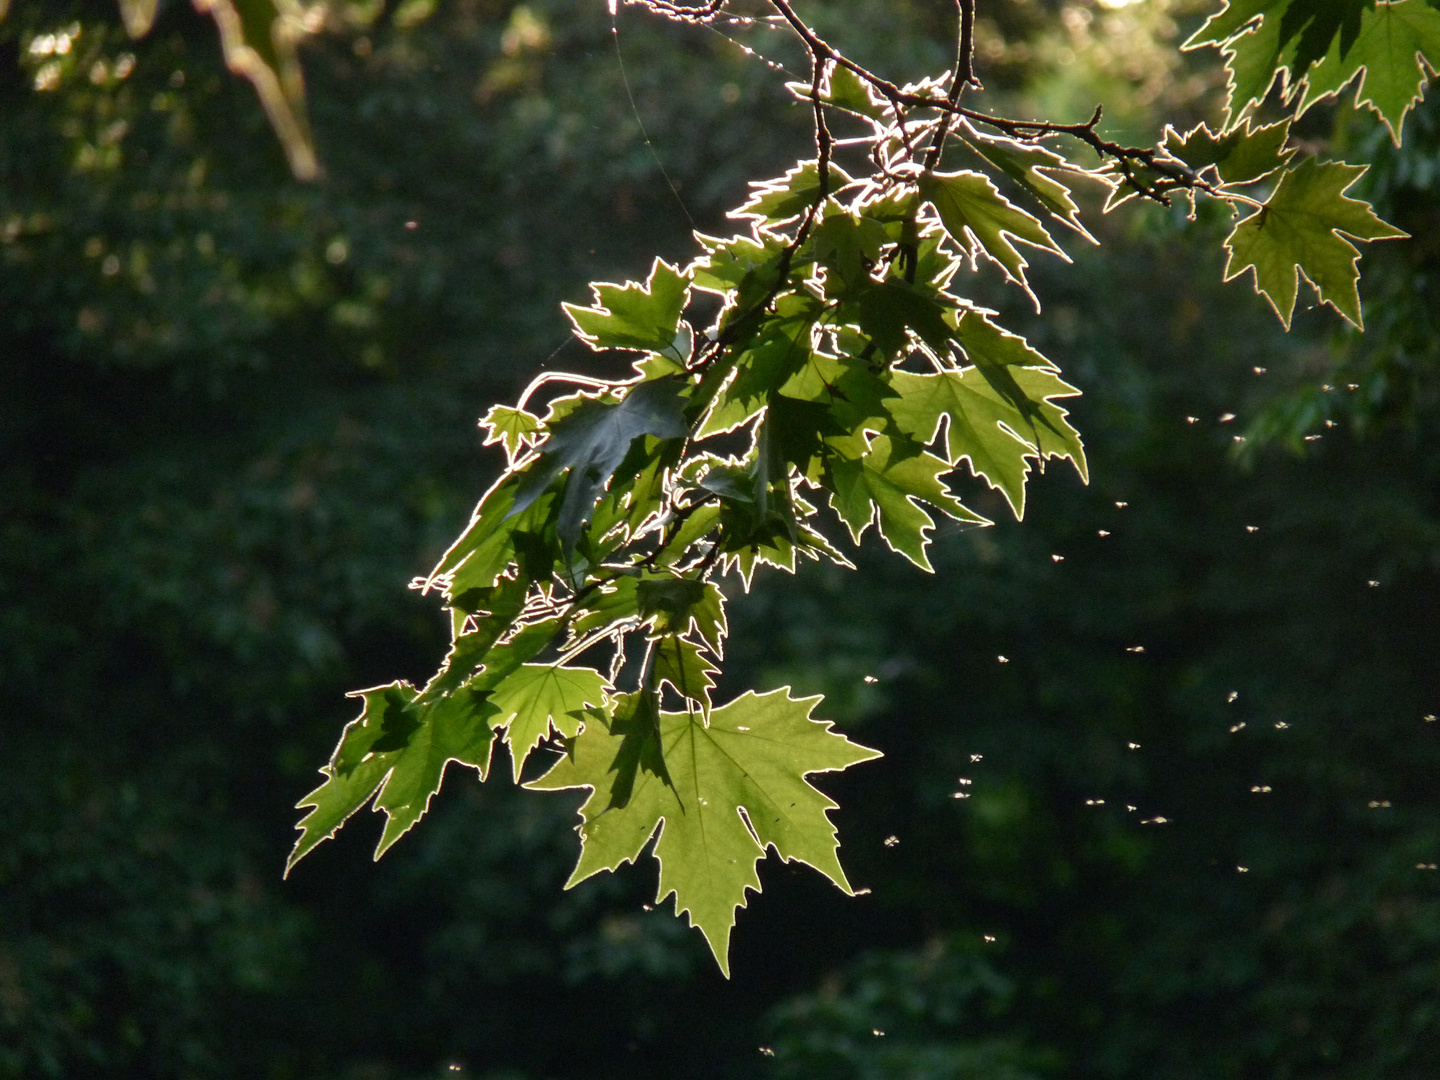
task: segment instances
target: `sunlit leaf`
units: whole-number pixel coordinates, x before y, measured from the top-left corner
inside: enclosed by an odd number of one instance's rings
[[[1022,287],[1034,298],[1024,274],[1028,263],[1011,241],[1021,241],[1069,260],[1037,218],[1006,200],[988,177],[976,172],[963,171],[949,174],[937,173],[924,175],[919,182],[922,196],[934,206],[944,227],[956,244],[974,260],[982,253],[998,264],[1008,279]]]
[[[541,791],[588,787],[593,792],[581,808],[581,856],[567,887],[636,859],[658,830],[653,852],[661,867],[657,903],[674,893],[677,913],[688,913],[691,924],[701,930],[728,978],[728,945],[737,907],[746,906],[746,890],[761,891],[756,865],[772,845],[779,857],[813,866],[847,893],[852,891],[839,864],[836,831],[827,814],[836,804],[805,781],[812,773],[841,770],[880,755],[853,743],[809,715],[820,698],[790,699],[787,688],[760,695],[748,693],[710,712],[708,725],[699,714],[659,712],[655,717],[655,738],[671,782],[648,770],[634,770],[632,787],[622,805],[611,802],[612,777],[624,734],[599,723],[588,724],[549,773],[527,786]]]
[[[1264,206],[1238,224],[1224,243],[1229,253],[1225,274],[1225,281],[1252,270],[1256,290],[1264,295],[1288,329],[1295,304],[1301,274],[1313,285],[1320,297],[1358,327],[1362,320],[1357,286],[1359,251],[1346,237],[1364,241],[1404,237],[1408,235],[1378,218],[1368,203],[1343,194],[1366,170],[1340,162],[1320,163],[1310,157],[1285,176]]]
[[[492,721],[495,728],[505,727],[505,739],[510,749],[514,778],[518,784],[526,757],[553,731],[571,738],[578,733],[582,713],[588,708],[603,705],[609,685],[596,670],[582,666],[560,666],[541,664],[524,664],[505,677],[490,694],[490,703],[497,712]]]
[[[591,308],[565,303],[563,308],[574,325],[577,336],[596,349],[632,349],[673,353],[676,359],[684,360],[676,344],[681,314],[688,300],[689,278],[657,257],[646,284],[630,281],[622,286],[609,283],[592,284],[596,302]]]

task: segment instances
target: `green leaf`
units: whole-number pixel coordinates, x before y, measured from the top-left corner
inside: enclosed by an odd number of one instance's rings
[[[439,789],[446,764],[453,760],[477,769],[483,779],[488,771],[494,735],[488,720],[496,712],[484,695],[465,690],[423,706],[415,707],[416,689],[403,682],[352,694],[364,700],[362,715],[346,727],[329,764],[321,770],[326,781],[297,804],[297,809],[311,809],[298,825],[301,834],[287,862],[286,874],[320,842],[333,837],[347,819],[377,794],[374,808],[387,812],[387,822],[375,854],[377,859],[424,814],[430,797]]]
[[[711,675],[720,669],[701,653],[699,646],[685,638],[673,634],[660,637],[652,644],[655,679],[657,686],[668,682],[682,697],[698,702],[707,715],[711,709],[710,691],[716,684]]]
[[[1261,179],[1286,165],[1296,152],[1295,148],[1285,148],[1291,122],[1289,118],[1252,130],[1248,117],[1226,133],[1214,135],[1203,122],[1182,137],[1173,127],[1167,127],[1164,136],[1165,150],[1197,172],[1213,166],[1222,184],[1248,184]]]
[[[1181,45],[1181,49],[1187,51],[1206,46],[1221,46],[1243,30],[1253,21],[1276,9],[1283,10],[1290,0],[1227,0],[1221,10],[1210,16],[1204,24]]]
[[[527,786],[541,790],[590,788],[592,793],[580,810],[582,851],[567,888],[601,871],[635,861],[659,829],[653,852],[661,866],[657,903],[674,893],[677,915],[684,912],[706,938],[724,975],[729,976],[728,945],[737,907],[746,906],[746,890],[761,891],[756,865],[771,845],[782,859],[802,862],[818,870],[848,894],[852,891],[839,863],[837,831],[826,815],[837,806],[804,779],[813,773],[840,770],[881,755],[849,741],[809,715],[820,698],[793,700],[787,688],[760,695],[749,693],[712,711],[707,725],[698,714],[660,712],[655,719],[656,736],[671,783],[648,770],[636,773],[628,799],[618,806],[610,800],[611,777],[624,734],[598,723],[587,725],[549,774]]]
[[[506,677],[491,691],[490,702],[498,712],[493,726],[506,728],[505,738],[511,753],[514,779],[518,784],[525,759],[549,734],[552,729],[567,738],[578,734],[584,710],[603,705],[610,685],[596,670],[582,666],[560,666],[541,664],[523,664]]]
[[[375,853],[376,860],[423,816],[433,795],[440,789],[447,764],[452,761],[475,768],[483,781],[488,771],[495,736],[489,722],[495,711],[484,695],[463,689],[423,707],[423,720],[404,748],[397,753],[390,773],[375,800],[375,809],[386,812],[387,820]]]
[[[676,342],[681,314],[688,301],[689,277],[657,257],[646,285],[631,281],[622,286],[609,283],[594,283],[591,287],[596,299],[595,306],[587,308],[567,303],[562,306],[574,325],[577,335],[594,349],[631,349],[678,354]]]
[[[572,552],[585,520],[591,515],[604,488],[629,453],[633,440],[648,435],[661,439],[682,439],[687,431],[680,394],[687,384],[674,376],[628,385],[624,398],[615,403],[584,397],[559,420],[547,423],[549,437],[540,447],[540,460],[525,473],[517,489],[510,515],[520,513],[546,489],[555,476],[568,469],[569,474],[554,525],[564,553]]]
[[[760,276],[779,259],[785,243],[768,234],[762,234],[760,239],[748,236],[737,236],[724,240],[697,233],[696,238],[707,251],[706,255],[694,261],[686,271],[692,276],[694,288],[722,295],[740,287],[747,279]]]
[[[694,543],[711,531],[717,524],[721,511],[718,506],[712,504],[699,507],[691,512],[657,556],[655,565],[663,567],[671,566],[685,558]]]
[[[1006,200],[987,176],[971,171],[948,174],[935,173],[922,176],[919,185],[922,196],[934,206],[944,227],[958,247],[974,260],[982,252],[1001,267],[1007,279],[1019,285],[1034,299],[1025,276],[1026,261],[1011,241],[1019,240],[1070,261],[1037,218]]]
[[[512,474],[506,474],[482,497],[464,531],[444,554],[425,582],[428,588],[447,582],[446,593],[452,597],[476,588],[489,588],[509,563],[509,534],[517,525],[512,516],[518,481]],[[467,571],[462,575],[457,572],[465,566]],[[466,566],[473,560],[474,566]]]
[[[856,300],[855,318],[860,328],[886,357],[892,357],[907,346],[907,330],[913,331],[919,338],[933,349],[944,353],[947,341],[953,336],[953,329],[945,318],[953,309],[954,303],[930,290],[920,288],[893,276],[862,290]]]
[[[667,575],[642,579],[637,586],[638,607],[642,618],[653,619],[657,633],[682,632],[688,627],[692,610],[705,596],[706,584],[700,581]]]
[[[457,634],[440,669],[425,687],[420,699],[451,693],[471,677],[495,644],[514,624],[522,610],[529,586],[528,578],[504,578],[493,588],[474,590],[466,599],[473,629]]]
[[[961,371],[919,375],[897,371],[891,382],[901,399],[891,409],[898,430],[929,445],[939,437],[941,418],[949,418],[946,433],[946,458],[951,466],[968,459],[972,472],[1005,495],[1018,519],[1023,517],[1026,479],[1033,448],[1016,429],[1027,430],[1021,414],[997,395],[975,367]]]
[[[889,242],[889,236],[884,225],[872,218],[856,215],[842,210],[828,213],[812,230],[809,240],[816,262],[829,272],[826,291],[829,296],[835,297],[848,288],[852,289],[868,280],[882,250]]]
[[[638,614],[637,578],[626,576],[596,590],[576,606],[576,611],[582,613],[571,622],[568,646],[576,643],[592,632],[635,618]]]
[[[826,440],[836,452],[827,458],[827,486],[831,491],[831,505],[847,526],[857,544],[866,528],[875,520],[888,545],[926,571],[932,570],[925,551],[934,521],[918,503],[923,501],[956,519],[982,524],[990,523],[960,504],[938,478],[953,468],[949,462],[882,434]]]
[[[831,65],[821,85],[820,99],[823,103],[843,109],[875,121],[884,121],[889,106],[869,83],[863,80],[850,69],[838,63]],[[808,83],[792,83],[786,85],[804,99],[809,99],[810,87]]]
[[[1359,251],[1346,237],[1367,241],[1408,236],[1377,217],[1368,203],[1343,194],[1366,171],[1364,167],[1338,162],[1320,163],[1309,157],[1294,170],[1286,173],[1265,205],[1236,226],[1225,242],[1229,255],[1225,271],[1226,281],[1253,270],[1256,291],[1263,293],[1287,329],[1294,309],[1301,273],[1314,287],[1321,300],[1328,303],[1358,327],[1362,322],[1357,286]]]
[[[751,183],[752,194],[745,204],[731,213],[730,217],[753,220],[759,225],[779,225],[796,218],[805,213],[820,198],[820,178],[817,160],[798,163],[782,177],[773,180]],[[838,166],[830,163],[827,194],[832,195],[851,180]]]
[[[967,146],[986,161],[998,168],[1018,184],[1048,211],[1088,239],[1093,239],[1078,218],[1079,207],[1072,198],[1070,188],[1052,176],[1052,172],[1076,173],[1076,169],[1058,155],[1042,146],[979,132],[965,119],[957,125],[957,133]]]
[[[1362,14],[1358,35],[1349,50],[1343,53],[1338,37],[1323,58],[1309,71],[1297,115],[1303,114],[1312,104],[1329,95],[1336,94],[1356,78],[1356,106],[1366,105],[1383,120],[1396,147],[1400,145],[1404,117],[1421,99],[1430,74],[1440,60],[1440,13],[1423,0],[1401,0],[1395,3],[1379,3]]]
[[[540,419],[524,410],[501,405],[494,405],[479,423],[487,432],[483,445],[502,443],[512,464],[516,461],[522,447],[528,445],[532,437],[542,429]]]

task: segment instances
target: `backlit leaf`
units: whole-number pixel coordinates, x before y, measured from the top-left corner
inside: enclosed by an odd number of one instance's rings
[[[510,749],[514,779],[518,782],[526,757],[552,730],[564,736],[573,737],[578,733],[582,712],[588,708],[602,706],[609,684],[596,670],[582,666],[558,666],[542,664],[524,664],[509,674],[491,692],[490,701],[496,712],[493,723],[496,728],[506,727],[505,739]]]
[[[1310,281],[1320,297],[1358,327],[1362,321],[1357,287],[1359,251],[1346,237],[1364,241],[1403,237],[1408,235],[1378,218],[1368,203],[1343,194],[1366,170],[1340,162],[1319,163],[1310,157],[1294,170],[1286,173],[1266,204],[1236,226],[1224,243],[1229,252],[1225,281],[1252,270],[1256,289],[1265,296],[1288,329],[1296,300],[1300,274]]]
[[[656,685],[668,683],[683,697],[700,703],[707,715],[711,708],[710,690],[716,685],[712,675],[719,670],[702,652],[696,644],[680,636],[666,635],[655,640],[652,646]]]
[[[375,808],[387,812],[387,822],[375,854],[376,859],[422,816],[432,795],[439,789],[447,763],[454,760],[476,769],[483,779],[488,770],[494,733],[489,722],[495,711],[483,695],[464,690],[421,707],[413,706],[417,691],[406,683],[397,683],[353,694],[365,701],[361,716],[346,727],[330,763],[321,770],[326,781],[297,804],[297,808],[311,810],[298,824],[301,833],[287,863],[286,873],[321,842],[333,836],[346,819],[376,795]]]
[[[577,336],[596,349],[632,349],[671,353],[676,359],[685,360],[676,345],[681,313],[688,301],[689,278],[657,257],[647,283],[629,282],[622,286],[609,283],[592,284],[596,302],[592,308],[567,303],[562,306],[574,325]]]
[[[524,410],[495,404],[479,423],[487,432],[483,445],[502,443],[512,464],[519,458],[521,448],[529,443],[530,438],[541,430],[540,419]]]
[[[1368,105],[1386,125],[1396,146],[1400,145],[1403,122],[1407,113],[1421,98],[1431,72],[1440,61],[1440,12],[1423,0],[1399,0],[1395,3],[1378,3],[1362,14],[1359,31],[1352,47],[1343,53],[1338,37],[1323,58],[1308,72],[1297,115],[1325,96],[1339,93],[1351,80],[1356,80],[1356,106]]]
[[[875,520],[888,545],[925,570],[931,569],[925,550],[934,521],[919,503],[923,501],[952,517],[979,524],[990,523],[958,502],[938,477],[952,469],[950,462],[882,435],[827,440],[838,451],[827,459],[827,486],[832,491],[831,504],[858,543],[865,529]]]
[[[746,906],[746,890],[761,891],[756,865],[771,846],[781,858],[813,866],[848,894],[852,891],[838,860],[838,838],[827,813],[837,805],[805,781],[813,773],[840,770],[880,755],[855,744],[809,716],[819,698],[792,700],[787,688],[760,695],[749,693],[711,711],[708,725],[699,714],[660,712],[656,718],[657,739],[671,783],[650,771],[638,770],[624,805],[611,804],[612,769],[624,735],[599,723],[588,724],[549,773],[527,786],[543,791],[587,787],[593,792],[580,810],[582,851],[567,888],[597,873],[636,860],[658,830],[653,852],[661,867],[657,903],[674,893],[677,914],[684,912],[707,939],[724,974],[729,975],[728,945],[737,907]]]
[[[1022,287],[1034,298],[1025,276],[1026,261],[1011,241],[1018,240],[1050,252],[1069,261],[1037,218],[1006,200],[987,176],[971,171],[947,174],[937,173],[924,175],[919,182],[922,196],[934,206],[944,227],[956,244],[974,260],[982,252],[1000,266],[1008,279]]]

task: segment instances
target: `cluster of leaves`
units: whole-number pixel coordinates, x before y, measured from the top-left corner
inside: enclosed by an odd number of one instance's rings
[[[1156,149],[1124,148],[1097,135],[1099,115],[1077,126],[1004,119],[959,104],[973,77],[973,5],[961,4],[959,59],[953,72],[903,88],[873,74],[828,46],[783,0],[771,2],[811,55],[812,80],[790,86],[813,109],[816,157],[752,188],[751,198],[731,214],[749,229],[728,239],[697,234],[701,254],[683,270],[657,259],[646,282],[596,283],[592,307],[566,306],[577,336],[594,350],[636,353],[631,378],[613,381],[546,372],[513,407],[496,406],[481,423],[509,461],[461,536],[417,588],[442,593],[451,615],[453,646],[439,671],[423,688],[400,682],[360,693],[365,709],[346,729],[317,789],[308,796],[291,866],[369,802],[387,815],[377,858],[421,818],[452,760],[488,776],[495,742],[507,744],[516,783],[535,749],[550,739],[564,752],[530,788],[591,790],[581,812],[581,857],[569,884],[636,859],[650,842],[661,865],[659,900],[672,894],[728,972],[728,937],[767,850],[812,865],[848,893],[828,800],[805,779],[876,757],[809,716],[818,699],[792,700],[787,689],[712,702],[726,631],[724,577],[747,586],[759,563],[793,572],[801,556],[850,565],[834,538],[840,524],[856,544],[872,526],[889,547],[923,568],[935,513],[972,527],[990,523],[955,496],[945,479],[963,461],[1020,515],[1033,465],[1064,457],[1086,478],[1084,448],[1059,401],[1078,393],[1048,360],[955,288],[961,268],[987,263],[1028,294],[1024,246],[1066,257],[1050,231],[1057,223],[1088,239],[1070,186],[1081,175],[1109,186],[1107,209],[1137,195],[1162,202],[1201,195],[1254,209],[1230,234],[1228,278],[1253,269],[1257,286],[1288,326],[1302,273],[1347,320],[1360,324],[1356,240],[1403,236],[1345,193],[1362,169],[1303,157],[1287,144],[1291,121],[1167,132]],[[1043,144],[1067,136],[1101,153],[1101,166],[1082,170]],[[724,2],[686,8],[657,1],[643,6],[683,22],[724,19]],[[531,398],[555,381],[585,387],[532,410]],[[948,143],[967,167],[941,171]],[[838,144],[853,158],[854,179],[834,160]],[[837,144],[832,122],[859,130]]]
[[[1435,62],[1440,60],[1440,13],[1423,0],[1227,0],[1223,9],[1211,17],[1181,48],[1213,46],[1222,50],[1228,72],[1228,114],[1232,123],[1263,102],[1278,81],[1281,101],[1297,115],[1354,85],[1356,106],[1367,105],[1384,123],[1398,146],[1405,116],[1420,99]]]

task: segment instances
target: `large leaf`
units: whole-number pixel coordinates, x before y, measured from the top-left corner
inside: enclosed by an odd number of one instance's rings
[[[760,695],[749,693],[712,711],[707,725],[699,714],[659,712],[654,725],[670,783],[650,769],[630,772],[632,786],[622,806],[610,798],[624,733],[598,722],[588,724],[549,773],[527,786],[544,791],[588,787],[592,793],[580,810],[581,855],[567,887],[636,859],[659,830],[653,853],[661,866],[657,903],[674,893],[677,913],[688,913],[691,924],[701,930],[728,978],[728,946],[736,909],[746,905],[746,890],[761,891],[756,865],[772,845],[781,858],[813,866],[848,894],[852,891],[839,863],[836,830],[826,814],[837,805],[805,781],[810,773],[842,770],[880,754],[849,741],[809,715],[820,698],[793,700],[787,688]]]
[[[1229,252],[1225,281],[1253,270],[1256,291],[1263,293],[1288,329],[1293,312],[1301,273],[1314,286],[1321,300],[1330,304],[1357,327],[1362,321],[1357,287],[1359,251],[1346,237],[1367,241],[1408,236],[1377,217],[1368,203],[1343,194],[1365,171],[1365,167],[1336,162],[1320,163],[1310,157],[1285,176],[1264,206],[1238,224],[1224,243]]]

